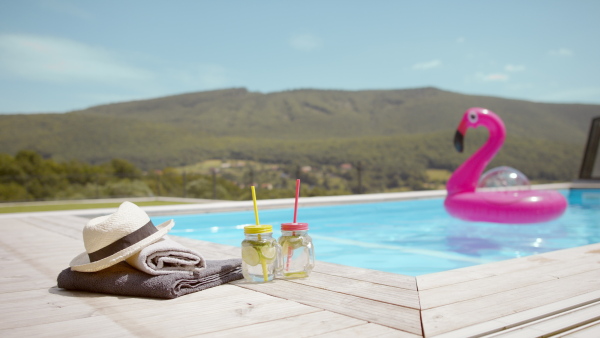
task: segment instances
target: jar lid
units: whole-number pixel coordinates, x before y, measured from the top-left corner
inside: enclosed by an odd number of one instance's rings
[[[308,224],[309,223],[282,223],[281,226],[281,230],[284,231],[296,231],[307,230],[309,229]]]
[[[247,234],[252,234],[269,233],[273,232],[272,227],[271,225],[249,225],[244,227],[244,233]]]

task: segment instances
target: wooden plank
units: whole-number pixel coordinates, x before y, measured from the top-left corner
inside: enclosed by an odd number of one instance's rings
[[[476,299],[455,303],[422,311],[422,318],[424,330],[426,336],[436,335],[506,316],[510,314],[527,310],[598,290],[600,283],[600,269],[576,275],[541,283],[508,291],[480,297]]]
[[[313,287],[283,280],[279,280],[274,283],[260,284],[253,284],[241,282],[235,283],[239,286],[311,306],[338,313],[352,317],[387,326],[411,333],[417,334],[421,334],[421,327],[420,323],[419,310],[409,308],[380,302],[355,296],[334,292]]]
[[[204,291],[171,300],[164,300],[146,299],[142,302],[128,302],[122,305],[118,301],[121,297],[114,297],[113,306],[97,307],[83,302],[73,303],[53,309],[50,313],[47,309],[31,309],[17,313],[9,318],[8,325],[13,326],[0,332],[9,332],[13,329],[23,327],[33,327],[38,332],[44,332],[49,327],[61,321],[66,326],[76,325],[82,320],[92,317],[101,317],[108,318],[134,335],[143,335],[176,337],[199,334],[241,326],[319,311],[318,309],[243,289],[238,292],[231,293],[229,289],[206,298]],[[220,286],[211,290],[225,289]]]
[[[595,322],[600,320],[600,303],[595,303],[566,312],[545,318],[530,324],[507,331],[502,332],[494,336],[506,338],[515,338],[527,336],[550,336],[557,335],[563,332],[591,323]]]
[[[259,293],[256,295],[244,297],[235,296],[206,301],[187,302],[175,307],[166,307],[161,304],[160,309],[146,307],[137,311],[110,313],[102,313],[138,335],[144,335],[149,332],[160,337],[181,337],[212,332],[290,317],[320,311],[318,309],[293,302],[271,297],[265,298],[265,295]]]
[[[82,232],[84,227],[88,220],[82,219],[77,219],[75,220],[69,217],[60,216],[49,218],[37,218],[31,217],[22,219],[22,221],[33,226],[74,239],[81,241],[83,237]]]
[[[319,311],[311,313],[297,316],[292,316],[276,320],[238,327],[231,329],[221,331],[211,332],[204,335],[212,337],[252,337],[263,338],[267,336],[280,337],[307,337],[356,326],[367,322],[327,311]]]
[[[600,337],[600,321],[592,323],[570,331],[565,333],[562,337],[575,338],[581,338]]]
[[[580,247],[555,251],[537,255],[474,266],[442,272],[418,276],[416,278],[419,291],[470,281],[513,272],[526,271],[535,267],[555,263],[560,261],[565,262],[571,262],[590,254],[600,253],[600,243]]]
[[[588,305],[596,302],[600,302],[600,290],[596,290],[591,292],[569,298],[556,302],[540,306],[527,310],[507,315],[503,317],[480,323],[436,336],[438,338],[460,338],[488,334],[492,334],[516,327],[521,326],[558,314]]]
[[[347,278],[313,272],[310,278],[303,279],[291,280],[293,283],[297,283],[322,289],[355,296],[374,300],[407,307],[415,309],[420,309],[418,292],[400,288]]]
[[[421,307],[423,310],[489,295],[552,280],[566,277],[590,271],[598,268],[598,261],[600,258],[600,254],[589,254],[573,262],[558,262],[541,266],[537,266],[524,271],[513,272],[467,281],[457,284],[452,284],[432,289],[423,290],[419,292]]]
[[[23,242],[24,235],[19,238],[15,238],[15,236],[2,236],[0,239],[0,261],[3,267],[0,271],[0,293],[6,293],[37,289],[41,288],[46,289],[51,286],[56,284],[56,278],[60,270],[53,267],[57,264],[56,256],[56,252],[64,252],[68,251],[68,244],[67,248],[50,243],[31,234],[27,235],[33,240]],[[37,232],[28,225],[19,226],[20,231],[31,232],[29,231]],[[37,253],[40,250],[48,249],[48,253],[43,254]],[[64,267],[68,265],[68,261],[65,259]]]
[[[384,326],[371,323],[355,326],[349,328],[317,335],[314,337],[327,338],[337,338],[360,337],[399,338],[415,338],[422,337],[421,335],[417,335],[402,331],[397,330]]]
[[[132,332],[116,323],[109,318],[100,316],[89,317],[71,321],[63,322],[65,321],[49,323],[40,325],[33,325],[3,330],[0,330],[0,335],[4,338],[43,337],[100,337],[124,337],[135,336],[136,332]],[[148,337],[158,337],[150,332]]]
[[[14,257],[18,257],[21,263],[32,269],[31,272],[37,271],[44,276],[55,280],[58,275],[63,269],[68,267],[71,259],[82,251],[70,253],[73,250],[62,249],[52,250],[47,254],[43,254],[43,243],[32,243],[24,244],[18,241],[12,242],[8,241],[5,239],[0,239],[0,246]],[[35,252],[30,249],[35,247]],[[37,250],[42,249],[42,254]],[[56,254],[57,251],[61,254]]]
[[[56,284],[56,279],[50,278],[38,272],[32,271],[28,271],[25,273],[15,273],[11,274],[9,270],[3,268],[3,274],[0,278],[0,294],[1,294],[32,290],[43,289],[47,290],[51,286]]]
[[[75,304],[85,303],[98,308],[120,304],[127,304],[131,302],[146,302],[147,298],[131,297],[118,297],[113,295],[71,291],[55,287],[50,288],[44,288],[0,294],[0,313],[6,314],[11,311],[22,310],[27,310],[33,308],[46,308],[49,310]]]
[[[314,271],[325,274],[330,274],[336,276],[343,277],[370,282],[380,284],[403,288],[409,290],[417,290],[417,286],[415,277],[368,269],[352,267],[343,265],[319,261],[315,265]]]
[[[5,310],[0,324],[0,328],[9,328],[29,325],[32,323],[39,324],[83,318],[93,315],[108,313],[134,311],[158,304],[166,308],[173,307],[186,302],[201,301],[236,296],[242,298],[257,297],[252,291],[229,285],[223,285],[199,292],[174,299],[168,302],[164,300],[135,297],[124,297],[95,293],[71,291],[57,288],[51,288],[50,293],[46,290],[36,290],[16,293],[12,295],[0,295],[0,300],[9,302],[2,303],[0,310]]]

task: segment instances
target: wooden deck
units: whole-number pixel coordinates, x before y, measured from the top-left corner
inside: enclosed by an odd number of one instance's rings
[[[83,251],[81,230],[88,220],[77,216],[58,214],[53,217],[20,217],[0,219],[0,260],[0,337],[52,336],[140,336],[149,337],[222,336],[265,337],[269,336],[374,337],[477,337],[481,336],[524,337],[545,336],[600,337],[600,243],[592,245],[540,255],[428,275],[413,277],[319,262],[310,278],[296,281],[277,280],[266,284],[248,284],[240,281],[170,300],[160,300],[66,291],[56,287],[56,277],[75,255]],[[172,237],[183,244],[196,249],[210,259],[240,257],[238,248],[176,237]]]

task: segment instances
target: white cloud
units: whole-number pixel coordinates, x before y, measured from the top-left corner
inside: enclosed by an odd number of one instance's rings
[[[525,71],[525,66],[521,65],[517,65],[509,64],[505,66],[505,70],[509,72],[518,72]]]
[[[458,43],[462,43],[466,42],[466,38],[464,37],[460,37],[456,39],[457,44]]]
[[[6,74],[29,80],[45,82],[63,83],[84,82],[89,82],[115,84],[125,84],[131,82],[147,81],[153,78],[154,74],[148,71],[128,64],[120,60],[117,54],[103,48],[91,46],[67,39],[43,36],[15,34],[0,34],[0,74]]]
[[[303,34],[299,35],[296,35],[290,38],[289,45],[293,48],[297,50],[305,52],[309,52],[318,48],[322,46],[322,40],[317,37],[313,35],[307,34]]]
[[[413,70],[426,70],[438,67],[442,66],[440,65],[442,64],[440,60],[431,60],[433,61],[422,62],[414,64],[412,67]]]
[[[574,55],[573,51],[569,49],[565,48],[560,48],[556,50],[552,50],[548,53],[551,55],[563,57],[571,56]]]
[[[477,73],[476,76],[477,79],[484,82],[505,82],[509,80],[509,76],[505,74],[501,73],[493,73],[487,74],[481,73]]]

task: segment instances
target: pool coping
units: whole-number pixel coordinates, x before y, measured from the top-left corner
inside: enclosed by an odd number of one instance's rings
[[[375,203],[381,202],[438,198],[446,196],[446,190],[426,190],[418,191],[366,194],[304,197],[299,199],[299,207],[336,205],[341,204]],[[249,200],[241,201],[205,200],[163,197],[155,197],[154,199],[193,202],[189,204],[154,206],[146,206],[141,208],[151,216],[211,213],[253,210],[253,202]],[[75,215],[89,218],[114,212],[117,208],[99,208],[97,209],[65,210],[59,211],[24,212],[0,214],[0,219],[7,218],[38,216],[46,216]],[[590,182],[571,182],[569,183],[559,183],[532,185],[531,189],[537,190],[562,189],[600,188],[600,183]],[[260,209],[275,209],[292,207],[294,203],[294,198],[285,198],[281,199],[259,199],[257,203]],[[147,200],[136,198],[125,199],[112,199],[112,201],[131,200],[129,201]]]

